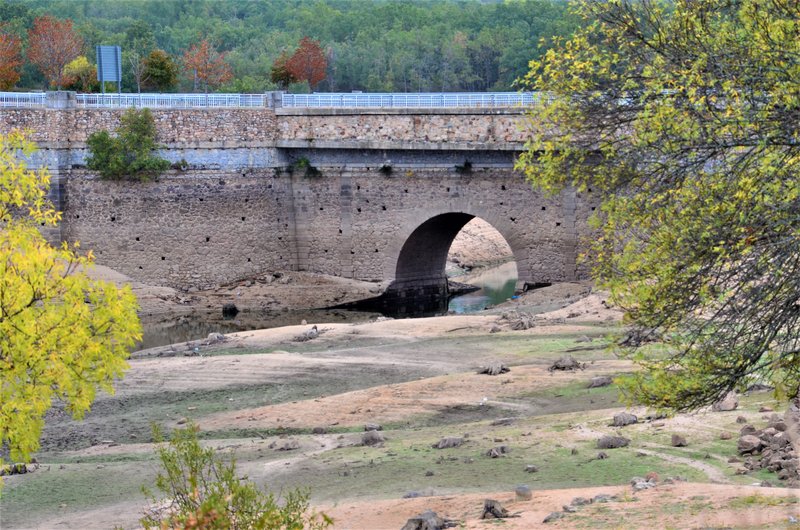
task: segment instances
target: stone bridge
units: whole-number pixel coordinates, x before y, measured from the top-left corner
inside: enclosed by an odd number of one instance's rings
[[[163,153],[176,166],[153,183],[102,181],[85,167],[86,139],[93,131],[116,128],[122,111],[113,109],[32,109],[0,109],[0,134],[14,128],[26,128],[41,150],[32,163],[49,167],[55,179],[51,196],[64,214],[58,233],[50,234],[53,239],[80,240],[83,247],[93,249],[99,262],[139,280],[185,289],[203,289],[276,270],[302,270],[382,283],[391,297],[446,294],[445,261],[452,240],[468,220],[478,216],[496,228],[512,248],[519,273],[519,288],[582,278],[588,273],[576,260],[595,200],[570,190],[552,198],[535,191],[512,166],[526,138],[520,109],[153,109]]]

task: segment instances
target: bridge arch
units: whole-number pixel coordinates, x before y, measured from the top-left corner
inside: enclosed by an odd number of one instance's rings
[[[510,247],[517,265],[518,275],[517,289],[521,289],[532,281],[530,272],[526,266],[529,249],[525,246],[524,238],[519,237],[514,226],[497,218],[490,211],[476,210],[443,210],[412,216],[400,227],[388,252],[385,264],[385,277],[392,279],[384,296],[387,305],[395,306],[399,312],[419,312],[418,306],[431,307],[438,305],[445,308],[448,295],[445,267],[449,250],[454,239],[466,224],[477,217],[489,223],[503,237]],[[416,305],[404,311],[403,305]]]

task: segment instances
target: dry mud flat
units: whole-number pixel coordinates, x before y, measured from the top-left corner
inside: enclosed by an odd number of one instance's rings
[[[787,528],[800,509],[796,491],[749,486],[766,479],[781,484],[767,471],[737,476],[741,463],[727,461],[736,454],[737,416],[760,428],[767,421],[760,408],[771,403],[768,393],[743,397],[739,410],[722,413],[707,412],[637,423],[623,428],[609,427],[611,416],[623,410],[614,387],[586,388],[591,377],[629,372],[631,366],[606,349],[606,335],[616,327],[618,316],[582,284],[566,284],[536,291],[488,314],[349,324],[318,323],[236,334],[218,342],[137,352],[115,396],[101,396],[84,422],[74,422],[56,409],[48,420],[37,472],[7,478],[2,500],[2,528],[134,528],[146,505],[139,487],[151,484],[158,468],[149,435],[152,421],[170,429],[191,420],[202,426],[205,443],[236,457],[241,474],[276,492],[295,486],[310,487],[314,506],[335,516],[335,528],[400,529],[407,519],[428,508],[461,522],[464,528],[487,528],[493,524],[478,519],[485,498],[495,498],[520,517],[502,520],[505,528],[539,528],[546,515],[577,498],[600,494],[618,495],[617,501],[583,507],[546,527],[642,528],[722,526]],[[607,458],[598,458],[597,439],[606,433],[629,437],[630,446],[606,451]],[[583,370],[550,373],[548,366],[567,353],[586,365]],[[660,476],[656,488],[634,493],[628,481],[652,472]],[[501,318],[511,310],[532,313],[533,328],[514,331],[514,320]],[[362,445],[365,423],[380,423],[382,443]],[[495,376],[477,374],[479,366],[503,362],[511,371]],[[531,501],[516,501],[513,492],[522,483],[534,490]],[[461,438],[460,446],[440,450],[432,447],[445,436]],[[670,436],[678,433],[688,439],[688,447],[671,447]],[[486,454],[502,445],[509,449],[496,458]],[[307,341],[312,324],[317,324],[318,335]],[[721,440],[721,433],[733,433],[732,439]],[[643,419],[647,411],[632,410]]]

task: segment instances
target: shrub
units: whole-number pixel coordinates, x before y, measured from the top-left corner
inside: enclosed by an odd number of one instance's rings
[[[166,503],[156,498],[147,490],[142,490],[156,508],[147,513],[140,521],[145,529],[160,528],[250,529],[321,530],[330,526],[333,522],[327,515],[310,512],[307,492],[302,490],[289,490],[282,505],[277,502],[272,493],[265,492],[249,481],[238,479],[235,462],[226,463],[210,448],[202,448],[198,441],[196,425],[190,425],[186,428],[174,431],[169,444],[163,444],[156,450],[164,470],[156,476],[156,486],[171,502]],[[156,431],[155,440],[160,442],[160,437]]]
[[[131,108],[124,113],[114,137],[104,130],[92,133],[87,140],[90,155],[87,160],[87,167],[99,173],[102,178],[110,180],[136,180],[147,181],[155,178],[171,166],[168,161],[154,155],[157,148],[155,123],[149,109],[138,110]]]

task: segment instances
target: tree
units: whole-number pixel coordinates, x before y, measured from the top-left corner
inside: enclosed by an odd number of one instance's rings
[[[194,78],[195,83],[199,82],[207,95],[209,88],[216,88],[232,79],[233,75],[230,66],[225,62],[225,53],[220,53],[213,49],[208,40],[204,39],[198,44],[193,45],[184,55],[184,67],[187,73]]]
[[[722,3],[710,0],[669,2],[624,0],[608,2],[584,0],[578,8],[588,25],[533,64],[526,82],[548,96],[531,114],[532,139],[519,165],[531,180],[548,191],[574,185],[581,194],[603,193],[602,215],[597,218],[598,238],[593,247],[596,275],[616,303],[626,310],[637,336],[644,340],[660,337],[667,341],[668,354],[658,355],[644,347],[626,352],[645,369],[625,382],[626,393],[645,404],[666,409],[689,410],[715,401],[732,389],[745,388],[755,382],[769,382],[780,396],[796,396],[800,382],[800,87],[797,65],[800,43],[797,3],[766,0],[738,0]]]
[[[297,81],[307,81],[312,91],[319,82],[325,79],[327,64],[327,60],[319,42],[311,39],[308,37],[303,37],[299,43],[298,48],[290,58],[286,61],[285,66],[286,71]]]
[[[169,91],[173,89],[177,83],[178,77],[178,66],[174,60],[165,51],[158,49],[152,51],[142,62],[142,84],[159,92]]]
[[[122,376],[127,367],[128,351],[141,336],[136,300],[129,287],[119,288],[108,282],[90,280],[83,270],[93,262],[91,251],[85,256],[77,255],[78,243],[52,248],[38,231],[40,225],[52,226],[58,223],[60,216],[46,199],[50,178],[46,171],[32,172],[18,155],[29,157],[35,149],[18,131],[6,136],[0,136],[0,446],[8,449],[12,460],[27,461],[38,448],[46,412],[54,399],[62,400],[75,418],[80,418],[89,409],[98,388],[113,393],[113,380]]]
[[[64,71],[65,66],[79,56],[83,48],[83,40],[73,29],[73,24],[71,20],[59,20],[49,16],[35,18],[33,26],[28,33],[28,59],[40,69],[51,86],[60,90],[66,83],[66,77]]]
[[[145,58],[140,55],[139,53],[134,51],[128,54],[128,61],[131,74],[136,85],[137,93],[141,93],[142,84],[147,82],[149,78],[147,77],[148,71],[146,67]]]
[[[130,107],[122,116],[115,136],[111,136],[108,131],[104,130],[93,133],[86,139],[90,154],[87,160],[87,167],[100,173],[101,177],[111,180],[134,179],[145,181],[153,179],[170,166],[168,161],[154,155],[157,148],[155,123],[150,110],[146,108],[139,110]]]
[[[65,86],[86,92],[90,92],[92,88],[97,82],[97,69],[95,65],[91,64],[85,56],[79,56],[64,67],[64,80]]]
[[[4,24],[0,24],[0,90],[8,90],[16,85],[20,78],[20,70],[22,65],[21,56],[21,43],[18,37],[10,33],[5,32]]]
[[[280,55],[275,61],[270,72],[270,80],[277,85],[282,90],[286,90],[290,84],[299,81],[288,69],[287,64],[289,58],[285,51],[280,54]]]
[[[301,491],[295,490],[289,491],[283,505],[278,504],[273,495],[257,488],[252,482],[240,479],[234,461],[227,463],[220,458],[212,448],[203,448],[198,441],[197,434],[199,429],[193,424],[186,428],[174,431],[168,445],[162,445],[156,449],[163,468],[156,478],[156,486],[170,501],[165,509],[150,512],[140,521],[144,528],[202,528],[298,530],[321,530],[330,526],[333,522],[327,515],[309,513],[308,495]],[[145,490],[146,494],[155,506],[165,506],[164,502]],[[155,440],[160,441],[156,432]]]

